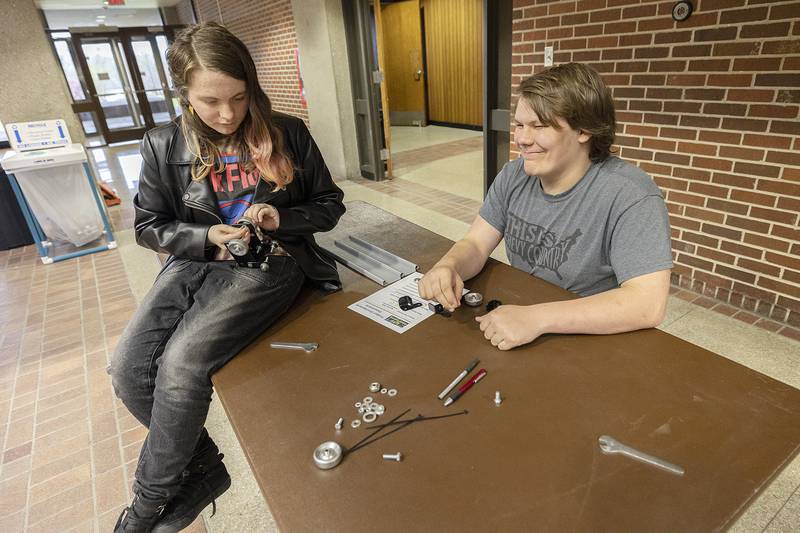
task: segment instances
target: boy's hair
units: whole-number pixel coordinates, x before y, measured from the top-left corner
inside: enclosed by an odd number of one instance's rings
[[[615,139],[616,125],[614,103],[610,92],[598,73],[589,66],[577,63],[569,63],[552,67],[525,79],[519,85],[520,98],[525,100],[531,107],[543,125],[559,128],[556,118],[563,118],[572,129],[584,132],[591,135],[589,156],[592,161],[601,161],[608,157]]]
[[[195,163],[192,167],[192,179],[201,180],[207,176],[215,163],[223,166],[218,148],[214,142],[223,136],[205,124],[189,107],[188,90],[194,72],[205,70],[217,72],[245,82],[249,105],[247,115],[231,139],[236,143],[240,162],[247,173],[257,169],[261,178],[280,189],[292,181],[294,172],[292,163],[285,149],[281,131],[273,124],[271,103],[259,84],[255,64],[245,45],[226,28],[214,22],[209,22],[192,26],[179,33],[167,52],[167,60],[171,78],[180,95],[180,99],[183,110],[181,126],[189,148],[196,158]]]

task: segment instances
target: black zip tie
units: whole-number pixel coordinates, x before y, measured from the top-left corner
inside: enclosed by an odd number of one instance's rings
[[[368,435],[359,441],[348,450],[345,452],[348,454],[358,448],[364,442],[385,428],[381,427],[372,433]],[[409,412],[411,410],[410,408],[405,411],[391,420],[390,423],[394,422]]]
[[[386,433],[366,442],[360,444],[350,449],[350,453],[369,444],[371,444],[393,433],[406,427],[414,422],[418,421],[422,415],[418,414],[416,418],[403,422],[400,426]],[[383,426],[371,435],[373,435],[380,431],[384,429]]]
[[[468,414],[468,410],[463,410],[465,411],[444,415],[434,416],[428,417],[420,415],[422,418],[418,417],[414,419],[411,419],[411,421],[422,421],[438,419],[456,416],[464,415]],[[384,428],[391,425],[401,424],[409,420],[399,420],[395,422],[391,422],[384,424],[370,426],[363,428],[369,430],[371,429]]]

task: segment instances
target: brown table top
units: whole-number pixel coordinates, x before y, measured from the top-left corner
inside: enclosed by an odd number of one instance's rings
[[[800,391],[657,329],[608,336],[549,335],[509,352],[501,352],[486,342],[472,317],[482,311],[462,306],[449,318],[434,316],[400,335],[346,308],[380,288],[377,284],[340,265],[344,290],[327,296],[305,289],[290,312],[217,374],[212,381],[279,527],[286,531],[383,531],[520,530],[711,531],[726,528],[800,450]],[[452,242],[363,202],[351,202],[337,229],[317,239],[324,243],[351,233],[417,263],[424,273],[448,250]],[[468,409],[469,415],[413,424],[348,456],[333,470],[319,470],[311,460],[314,448],[331,439],[349,448],[369,432],[348,426],[356,414],[353,404],[370,394],[367,387],[375,380],[400,392],[392,398],[377,394],[387,411],[376,423],[385,422],[406,409],[429,416]],[[481,274],[466,285],[489,299],[525,304],[571,298],[570,293],[491,259]],[[618,455],[603,455],[598,446],[598,436],[605,435],[686,468],[680,477]],[[453,405],[445,409],[435,396],[476,356],[489,374]],[[270,341],[319,342],[319,349],[310,353],[271,349]],[[401,463],[382,460],[381,453],[403,452]],[[505,399],[499,408],[492,401],[497,389]],[[332,426],[342,416],[346,427],[337,433]]]

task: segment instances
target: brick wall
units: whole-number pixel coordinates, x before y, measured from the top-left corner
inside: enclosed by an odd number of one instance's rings
[[[271,100],[274,110],[300,117],[308,124],[307,110],[302,106],[295,57],[297,42],[290,0],[192,0],[199,22],[215,21],[223,24],[247,46],[256,64],[261,85]]]
[[[556,63],[575,61],[593,65],[612,89],[617,109],[619,156],[639,165],[653,177],[664,193],[671,219],[674,257],[673,283],[795,327],[800,327],[800,136],[800,2],[760,0],[694,0],[695,11],[686,22],[673,22],[670,12],[675,0],[514,0],[512,88],[524,77],[543,69],[544,45],[554,46]]]

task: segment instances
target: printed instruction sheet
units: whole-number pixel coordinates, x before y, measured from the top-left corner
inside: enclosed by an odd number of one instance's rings
[[[417,272],[403,278],[359,301],[351,304],[348,308],[398,333],[402,333],[410,329],[435,313],[428,308],[429,300],[423,300],[419,295],[417,288],[418,281],[423,277],[422,273]],[[401,296],[410,296],[413,302],[420,302],[424,305],[407,311],[400,309],[398,301]]]

